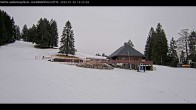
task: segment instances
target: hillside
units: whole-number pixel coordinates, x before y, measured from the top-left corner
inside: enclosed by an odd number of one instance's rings
[[[186,68],[187,69],[179,68],[173,68],[155,65],[157,71],[148,71],[144,73],[138,72],[134,70],[129,70],[119,69],[115,68],[114,70],[102,70],[83,68],[78,67],[71,65],[66,65],[63,63],[50,62],[46,60],[41,60],[42,56],[49,56],[57,53],[58,49],[35,49],[31,43],[26,43],[19,41],[15,42],[15,43],[0,47],[0,103],[196,103],[196,69]],[[39,56],[39,60],[35,60],[35,56]]]

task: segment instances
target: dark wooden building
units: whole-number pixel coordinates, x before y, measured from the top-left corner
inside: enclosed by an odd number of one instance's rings
[[[153,63],[154,62],[145,60],[146,57],[141,53],[135,49],[130,45],[128,43],[124,43],[124,46],[121,47],[114,52],[109,56],[108,55],[109,62],[108,60],[108,64],[111,64],[118,67],[118,66],[123,68],[130,69],[138,69],[139,65],[145,65],[145,66],[147,70],[152,70]]]

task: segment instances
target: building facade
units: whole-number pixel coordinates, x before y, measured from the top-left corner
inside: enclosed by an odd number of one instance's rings
[[[108,59],[109,59],[107,63],[117,67],[119,67],[127,69],[135,69],[135,70],[139,68],[140,65],[144,65],[146,70],[153,70],[153,63],[154,62],[145,60],[146,57],[141,53],[135,49],[130,45],[128,43],[124,43],[124,46],[121,47],[114,52],[109,56],[108,55]]]

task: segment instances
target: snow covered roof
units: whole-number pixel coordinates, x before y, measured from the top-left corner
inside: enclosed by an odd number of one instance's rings
[[[125,43],[124,46],[123,46],[118,49],[113,53],[109,56],[107,57],[110,58],[116,56],[133,56],[146,57],[144,55],[129,45]]]

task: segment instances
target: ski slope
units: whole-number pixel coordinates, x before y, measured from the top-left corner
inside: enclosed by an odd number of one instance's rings
[[[25,43],[21,41],[14,42],[15,43],[0,47],[0,103],[196,103],[196,69],[186,68],[173,68],[161,66],[156,66],[156,71],[148,71],[144,73],[138,72],[134,70],[129,70],[119,69],[115,68],[114,70],[103,70],[84,68],[77,67],[73,65],[65,65],[64,63],[50,62],[46,60],[41,60],[42,56],[49,56],[58,52],[58,49],[35,49],[31,43]],[[39,59],[35,59],[35,56],[39,56]]]

